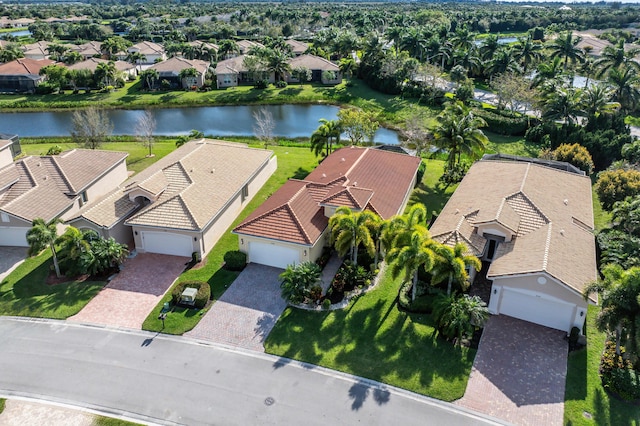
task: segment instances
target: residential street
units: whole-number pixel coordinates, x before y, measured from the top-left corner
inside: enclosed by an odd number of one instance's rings
[[[335,372],[267,355],[241,351],[199,343],[193,340],[141,332],[96,328],[55,321],[9,318],[0,318],[0,397],[25,396],[87,408],[148,423],[197,425],[202,424],[242,425],[259,424],[398,424],[409,425],[442,424],[453,425],[498,424],[488,419],[452,405]]]

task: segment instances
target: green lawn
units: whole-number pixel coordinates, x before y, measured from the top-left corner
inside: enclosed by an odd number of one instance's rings
[[[237,237],[229,232],[239,223],[261,204],[291,177],[302,179],[317,166],[318,161],[308,148],[286,147],[274,146],[269,149],[273,149],[278,158],[278,169],[256,195],[234,222],[228,231],[220,239],[208,255],[205,267],[187,271],[180,276],[177,282],[188,280],[199,280],[210,283],[213,300],[217,300],[234,280],[238,274],[221,268],[226,251],[239,249]],[[207,309],[201,311],[178,308],[167,315],[164,330],[157,317],[164,303],[170,300],[171,290],[166,295],[146,319],[142,329],[173,334],[181,334],[192,329],[198,322]]]
[[[48,285],[45,281],[49,273],[52,263],[50,250],[45,250],[38,256],[29,258],[0,283],[0,315],[40,317],[59,319],[64,319],[77,313],[105,286],[106,282],[84,282],[70,281],[62,284]]]
[[[443,173],[444,161],[440,160],[423,160],[426,164],[426,170],[421,183],[416,187],[410,197],[407,208],[416,203],[424,204],[427,209],[428,214],[439,214],[442,209],[457,186],[458,185],[452,185],[446,188],[438,183],[438,180]]]
[[[267,353],[306,362],[376,380],[446,401],[451,401],[463,397],[475,354],[475,350],[454,347],[449,342],[439,339],[429,316],[421,314],[409,314],[398,310],[396,301],[400,280],[394,280],[386,273],[379,286],[351,303],[348,308],[334,311],[309,311],[287,308],[266,340],[265,349]]]
[[[497,153],[530,157],[537,158],[540,148],[538,145],[532,144],[525,141],[524,137],[499,135],[485,130],[484,132],[490,141],[487,147],[487,153]]]
[[[605,334],[598,331],[594,325],[594,320],[600,308],[590,305],[586,322],[587,348],[569,354],[565,396],[564,424],[573,426],[584,425],[613,426],[618,425],[640,425],[640,406],[635,406],[618,400],[608,395],[603,389],[598,372],[600,358],[604,348]]]

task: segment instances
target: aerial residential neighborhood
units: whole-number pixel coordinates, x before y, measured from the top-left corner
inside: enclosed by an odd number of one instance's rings
[[[640,8],[634,3],[349,2],[267,3],[227,2],[81,2],[43,0],[32,3],[0,2],[0,383],[0,425],[139,424],[400,424],[631,425],[640,423],[640,226]]]

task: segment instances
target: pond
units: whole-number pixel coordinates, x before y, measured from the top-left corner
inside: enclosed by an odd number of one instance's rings
[[[11,31],[2,33],[0,33],[0,39],[4,39],[7,35],[11,35],[15,37],[28,36],[32,35],[30,31],[26,29],[22,29],[22,30]]]
[[[269,105],[265,106],[228,106],[152,109],[156,122],[155,135],[171,136],[187,134],[193,129],[199,130],[208,136],[220,137],[229,136],[253,136],[255,121],[252,115],[263,107],[272,113],[275,124],[274,135],[287,138],[308,137],[317,129],[321,118],[332,120],[337,119],[338,107],[326,105]],[[0,113],[0,131],[25,137],[69,136],[72,126],[72,111],[46,111],[38,112]],[[135,134],[136,123],[144,110],[107,110],[113,125],[113,134],[120,135]],[[399,144],[398,132],[380,127],[374,138],[374,142],[386,144]]]

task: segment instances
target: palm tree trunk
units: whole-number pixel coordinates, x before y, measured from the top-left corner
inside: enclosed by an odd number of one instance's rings
[[[619,324],[616,328],[615,332],[616,336],[616,347],[615,351],[616,355],[620,356],[621,354],[620,345],[621,347],[621,327]]]
[[[57,255],[53,242],[50,246],[50,248],[52,252],[52,256],[55,270],[57,278],[61,278],[61,274],[58,262]]]
[[[447,295],[449,296],[451,295],[452,285],[452,276],[450,275],[448,280]]]
[[[353,248],[353,255],[352,257],[353,263],[356,267],[357,266],[357,262],[358,252],[357,245],[354,245]]]
[[[416,297],[417,293],[418,274],[416,269],[413,275],[412,295],[412,301],[414,301]]]

